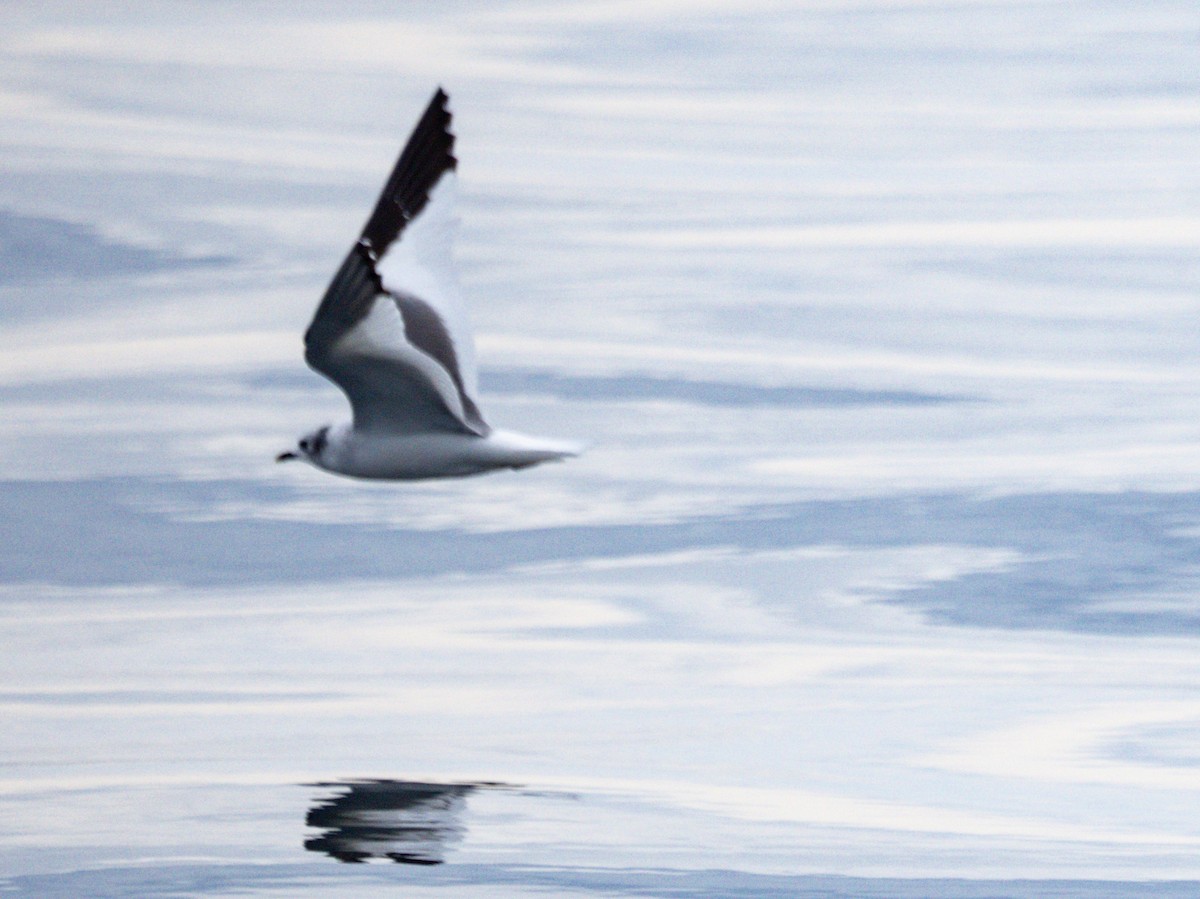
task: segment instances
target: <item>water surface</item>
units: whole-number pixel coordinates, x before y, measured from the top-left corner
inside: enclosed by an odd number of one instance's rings
[[[1189,897],[1197,892],[1200,701],[1200,374],[1195,336],[1200,138],[1194,8],[1185,2],[762,3],[455,3],[426,8],[137,4],[96,14],[69,4],[19,8],[0,39],[5,179],[0,184],[0,640],[0,885],[17,896],[420,895]],[[582,459],[520,473],[445,483],[365,485],[271,462],[298,434],[347,414],[339,394],[302,366],[299,335],[413,121],[437,83],[452,95],[463,195],[460,261],[478,337],[484,410],[495,425],[592,441]]]

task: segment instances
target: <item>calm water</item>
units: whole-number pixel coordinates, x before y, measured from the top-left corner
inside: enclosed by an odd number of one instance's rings
[[[1195,896],[1200,883],[1200,357],[1195,320],[1200,274],[1200,23],[1193,2],[597,2],[406,5],[149,4],[17,6],[0,36],[0,318],[0,891],[29,896],[515,896]],[[302,432],[346,414],[338,392],[302,367],[299,335],[419,110],[439,82],[452,94],[464,198],[460,261],[476,327],[485,413],[498,425],[592,442],[583,459],[518,474],[418,485],[359,484],[271,461]]]

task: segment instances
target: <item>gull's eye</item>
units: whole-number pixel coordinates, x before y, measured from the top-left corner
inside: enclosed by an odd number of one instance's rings
[[[300,447],[306,454],[309,450],[309,441],[306,439],[300,441]]]

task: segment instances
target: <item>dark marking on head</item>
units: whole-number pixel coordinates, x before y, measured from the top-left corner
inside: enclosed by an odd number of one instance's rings
[[[309,459],[318,459],[321,455],[328,442],[328,433],[331,426],[324,426],[309,435],[305,435],[298,443],[299,448]]]
[[[315,457],[320,457],[328,442],[328,433],[331,427],[327,425],[322,427],[314,434],[311,449],[311,454]]]

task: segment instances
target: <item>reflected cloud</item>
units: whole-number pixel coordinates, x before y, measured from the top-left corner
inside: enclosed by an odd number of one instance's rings
[[[308,826],[322,829],[322,833],[305,841],[305,849],[324,854],[346,863],[361,863],[373,859],[389,859],[397,863],[428,866],[443,864],[447,850],[462,840],[466,830],[462,820],[466,807],[466,797],[478,788],[496,784],[443,784],[388,780],[319,783],[314,786],[335,791],[334,795],[323,798],[310,808],[305,820]]]

